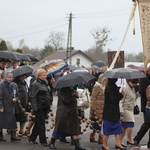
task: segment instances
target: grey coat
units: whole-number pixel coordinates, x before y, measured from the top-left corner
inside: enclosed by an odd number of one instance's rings
[[[0,128],[7,129],[16,129],[17,127],[15,115],[15,107],[13,101],[12,103],[13,96],[14,98],[14,94],[13,91],[10,95],[9,89],[4,82],[1,82],[0,85],[0,109],[4,109],[4,112],[1,112],[0,115]],[[12,89],[18,91],[17,85],[16,84],[12,82]]]

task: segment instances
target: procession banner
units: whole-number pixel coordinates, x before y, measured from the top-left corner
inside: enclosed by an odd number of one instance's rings
[[[145,71],[146,73],[147,65],[150,61],[150,0],[138,0],[139,11],[140,23],[141,31],[142,39],[143,49],[143,53],[144,65]]]

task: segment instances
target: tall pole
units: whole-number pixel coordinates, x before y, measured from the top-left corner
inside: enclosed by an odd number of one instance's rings
[[[69,20],[68,33],[67,45],[67,49],[66,58],[69,58],[69,65],[72,65],[71,54],[72,56],[72,13],[70,13],[69,16]]]

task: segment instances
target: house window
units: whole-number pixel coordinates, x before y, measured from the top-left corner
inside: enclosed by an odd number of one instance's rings
[[[77,66],[81,65],[80,64],[80,61],[79,57],[76,61]]]

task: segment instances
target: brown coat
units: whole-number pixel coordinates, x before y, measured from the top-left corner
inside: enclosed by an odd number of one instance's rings
[[[104,88],[100,83],[96,82],[93,88],[91,97],[90,102],[90,119],[94,121],[98,120],[101,121],[102,119],[103,110],[104,104]]]

